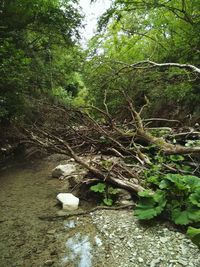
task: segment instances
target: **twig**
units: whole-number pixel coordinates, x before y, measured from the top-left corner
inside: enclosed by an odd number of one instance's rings
[[[53,216],[46,215],[38,216],[39,219],[42,220],[52,221],[66,219],[75,216],[81,216],[90,215],[90,213],[100,210],[117,210],[128,209],[136,206],[134,205],[136,204],[127,204],[129,205],[117,206],[98,206],[93,208],[89,210],[83,211],[79,211],[63,215],[51,215]]]

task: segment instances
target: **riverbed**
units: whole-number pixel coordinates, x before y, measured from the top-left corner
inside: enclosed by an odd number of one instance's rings
[[[51,171],[59,163],[48,159],[40,161],[17,163],[6,166],[0,173],[0,267],[40,267],[44,266],[79,267],[102,267],[106,266],[113,267],[143,267],[147,266],[154,267],[179,267],[183,266],[200,267],[200,254],[198,248],[178,230],[165,224],[156,223],[152,225],[141,225],[133,215],[133,211],[129,210],[118,211],[102,210],[90,213],[83,216],[73,216],[67,219],[63,218],[56,220],[51,219],[53,215],[57,216],[62,214],[61,206],[57,204],[56,195],[61,192],[67,192],[66,181],[51,178]],[[87,209],[90,205],[81,200],[80,210]],[[45,220],[39,218],[50,215],[50,219]]]
[[[57,214],[62,211],[56,200],[56,195],[64,190],[64,182],[57,179],[52,179],[50,174],[56,164],[48,161],[37,162],[37,161],[24,164],[20,163],[1,171],[0,180],[0,225],[1,229],[0,234],[0,267],[14,267],[22,266],[26,267],[55,266],[74,266],[87,267],[92,266],[94,251],[102,242],[98,236],[95,227],[88,216],[72,218],[68,220],[51,221],[47,220],[40,220],[39,217],[45,214]],[[98,261],[94,264],[98,266]]]

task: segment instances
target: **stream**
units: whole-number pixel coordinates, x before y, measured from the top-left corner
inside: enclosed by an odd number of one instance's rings
[[[45,266],[62,267],[161,267],[200,267],[200,256],[199,249],[182,233],[167,222],[154,221],[150,224],[146,225],[141,224],[133,215],[133,210],[100,210],[83,215],[75,215],[67,219],[61,218],[54,220],[51,218],[63,215],[62,207],[57,203],[56,195],[61,192],[68,192],[67,188],[67,184],[65,180],[59,180],[51,177],[52,169],[58,165],[60,161],[51,160],[49,159],[38,161],[7,165],[0,173],[0,267],[41,267]],[[91,208],[93,203],[89,203],[81,199],[80,204],[79,211],[87,210]]]
[[[0,250],[0,267],[22,267],[59,266],[75,266],[79,267],[104,266],[100,263],[92,263],[95,253],[95,249],[101,246],[102,242],[97,233],[95,227],[88,216],[72,218],[68,220],[50,221],[41,220],[37,217],[47,214],[58,214],[62,211],[56,200],[56,195],[64,190],[64,182],[57,179],[52,179],[50,175],[52,170],[56,164],[48,161],[43,161],[34,163],[16,164],[0,172],[0,178]]]

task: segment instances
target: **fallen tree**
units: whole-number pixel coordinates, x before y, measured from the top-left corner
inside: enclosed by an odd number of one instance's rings
[[[35,122],[33,127],[20,128],[23,133],[23,142],[32,147],[43,150],[67,155],[73,158],[79,164],[86,168],[92,176],[99,180],[113,184],[117,187],[123,188],[133,193],[143,192],[145,183],[142,175],[143,171],[151,166],[153,158],[149,152],[149,147],[153,145],[159,154],[166,155],[188,155],[191,159],[191,155],[200,153],[200,147],[187,147],[172,143],[163,137],[158,137],[152,134],[141,117],[144,109],[147,108],[149,103],[147,98],[145,98],[146,101],[139,111],[136,111],[133,101],[127,96],[125,92],[120,92],[126,100],[132,120],[126,125],[117,123],[114,118],[110,115],[106,102],[106,93],[105,91],[104,106],[104,110],[91,106],[84,109],[67,108],[62,106],[52,106],[48,107],[58,119],[62,118],[62,123],[44,123],[45,119]],[[110,162],[106,165],[101,162],[87,162],[80,156],[84,153],[89,154],[105,154],[114,155],[120,159],[120,162]],[[104,123],[98,121],[91,115],[94,108],[104,120]],[[169,171],[180,173],[185,171],[180,170],[175,167],[165,164],[165,168]],[[131,160],[131,165],[126,162]],[[170,136],[174,135],[170,130]],[[196,164],[194,168],[198,171]],[[187,134],[182,135],[187,137]]]

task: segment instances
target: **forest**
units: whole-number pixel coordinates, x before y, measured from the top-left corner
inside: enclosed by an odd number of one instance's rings
[[[0,28],[0,156],[1,166],[5,166],[7,161],[18,156],[28,159],[39,158],[55,153],[69,156],[89,172],[81,181],[81,186],[93,191],[94,195],[101,196],[103,205],[115,208],[115,195],[119,187],[130,192],[136,203],[134,214],[141,221],[163,220],[169,221],[190,237],[195,244],[200,247],[200,73],[200,0],[112,0],[110,7],[99,17],[97,30],[87,43],[86,47],[82,45],[82,35],[84,15],[78,0],[0,0],[1,21]],[[89,155],[102,155],[102,160],[94,160],[89,163],[83,158]],[[92,4],[99,0],[90,0]]]

